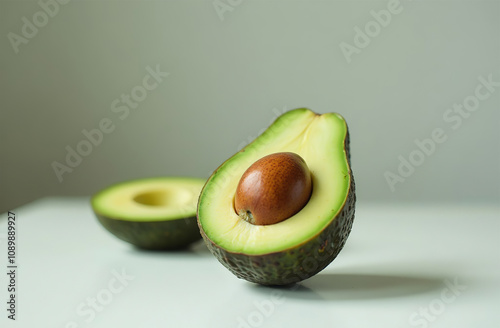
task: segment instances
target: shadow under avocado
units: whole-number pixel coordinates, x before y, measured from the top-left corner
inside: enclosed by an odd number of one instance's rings
[[[303,285],[311,290],[316,292],[325,299],[330,300],[368,299],[391,298],[403,297],[428,292],[442,288],[445,277],[413,276],[393,275],[371,274],[345,274],[323,273],[315,276],[301,283]],[[299,298],[303,298],[299,292],[290,296],[294,295]]]
[[[193,243],[185,247],[181,248],[160,250],[156,249],[147,249],[138,247],[133,245],[129,248],[129,252],[134,253],[141,253],[153,255],[159,255],[163,256],[167,255],[176,256],[212,256],[209,251],[202,239]]]
[[[445,277],[428,277],[393,275],[371,274],[345,274],[321,273],[295,285],[277,287],[273,287],[256,285],[254,290],[258,293],[269,293],[269,289],[279,290],[284,297],[292,299],[317,300],[352,300],[375,299],[404,297],[416,294],[424,293],[442,288]]]
[[[279,294],[285,298],[296,298],[308,300],[324,300],[324,298],[314,290],[300,283],[282,286],[266,286],[253,283],[249,283],[251,289],[258,294],[269,296],[271,291],[275,291]]]

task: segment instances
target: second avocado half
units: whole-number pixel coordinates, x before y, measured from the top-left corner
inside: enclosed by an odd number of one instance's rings
[[[221,263],[239,278],[265,285],[287,285],[309,278],[324,269],[341,251],[350,233],[354,217],[355,207],[355,185],[350,163],[348,127],[343,117],[335,113],[317,114],[305,108],[290,111],[282,115],[261,135],[250,144],[227,160],[211,175],[201,192],[198,203],[197,218],[202,237],[210,250]],[[283,221],[267,225],[256,225],[244,220],[236,213],[234,205],[235,192],[242,176],[253,163],[269,154],[288,152],[296,154],[303,158],[309,168],[312,181],[312,189],[309,200],[300,211]]]

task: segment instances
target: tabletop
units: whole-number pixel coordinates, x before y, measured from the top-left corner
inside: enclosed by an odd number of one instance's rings
[[[88,327],[212,327],[216,328],[281,327],[482,327],[500,327],[500,205],[436,204],[382,204],[358,202],[353,228],[346,245],[337,258],[319,274],[293,286],[277,288],[260,286],[236,278],[213,257],[201,241],[186,250],[173,252],[143,251],[117,239],[101,227],[92,212],[88,198],[55,197],[42,199],[0,215],[0,264],[5,273],[0,276],[0,299],[4,309],[0,318],[1,327],[73,328]],[[9,236],[15,235],[15,250],[9,253]]]

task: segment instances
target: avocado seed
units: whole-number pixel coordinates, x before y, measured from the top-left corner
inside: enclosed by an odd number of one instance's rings
[[[244,220],[255,225],[268,225],[277,223],[287,219],[300,211],[308,203],[312,190],[312,181],[309,169],[303,158],[296,153],[286,152],[280,152],[263,157],[250,166],[243,174],[236,189],[234,206],[237,214]]]

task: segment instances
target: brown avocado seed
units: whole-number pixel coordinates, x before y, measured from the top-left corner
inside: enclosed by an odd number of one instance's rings
[[[259,159],[246,170],[240,180],[236,190],[234,206],[237,214],[244,220],[255,225],[268,225],[277,223],[287,219],[300,211],[308,203],[312,190],[312,181],[309,169],[302,157],[292,152],[281,152],[272,154]]]

